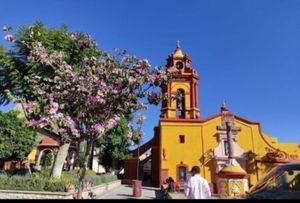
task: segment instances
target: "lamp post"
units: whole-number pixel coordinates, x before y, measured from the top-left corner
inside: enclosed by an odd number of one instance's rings
[[[142,135],[141,127],[144,122],[144,121],[146,118],[146,117],[140,114],[139,114],[137,118],[138,131],[137,150],[137,176],[136,180],[132,180],[133,188],[133,196],[136,197],[141,197],[142,191],[142,181],[139,180],[139,159],[140,153],[139,151],[140,143],[143,133]]]
[[[139,180],[139,152],[140,140],[139,138],[137,145],[137,180]]]
[[[137,172],[137,176],[136,180],[132,180],[133,188],[133,196],[136,197],[141,197],[142,193],[142,182],[143,181],[139,180],[139,155],[140,157],[139,153],[140,153],[139,151],[141,135],[141,131],[140,130],[137,144],[137,169],[136,167]]]

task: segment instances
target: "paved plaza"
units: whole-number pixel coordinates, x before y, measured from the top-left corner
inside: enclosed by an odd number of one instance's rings
[[[142,189],[142,196],[139,198],[133,197],[133,189],[131,185],[127,185],[123,184],[119,186],[118,187],[108,191],[96,197],[96,199],[164,199],[163,193],[160,189],[160,188],[151,187],[143,186]],[[169,193],[169,199],[187,199],[182,192],[177,192],[175,193]],[[221,198],[217,195],[215,194],[214,193],[210,199],[217,199]]]
[[[96,199],[163,199],[163,194],[160,188],[150,187],[143,186],[142,189],[142,196],[139,198],[137,198],[133,197],[133,190],[132,186],[128,185],[120,185],[120,186],[104,193],[104,194],[97,196]]]

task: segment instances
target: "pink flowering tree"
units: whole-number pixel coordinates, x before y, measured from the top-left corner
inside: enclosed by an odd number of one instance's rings
[[[85,165],[82,169],[79,182],[83,183],[87,164],[93,143],[116,125],[121,115],[135,112],[146,108],[148,104],[157,104],[166,96],[154,91],[163,83],[169,80],[170,75],[164,70],[160,68],[152,69],[148,61],[119,50],[116,55],[112,55],[99,49],[95,41],[88,34],[70,33],[65,28],[56,33],[54,29],[47,29],[38,23],[26,28],[21,29],[18,35],[7,34],[5,39],[14,43],[15,49],[11,52],[0,52],[7,60],[1,64],[5,77],[6,83],[2,88],[2,98],[6,98],[22,104],[29,126],[33,126],[38,130],[51,136],[60,142],[60,148],[57,154],[52,173],[52,176],[59,177],[71,142],[79,143],[85,141],[87,145],[85,155]],[[62,42],[51,39],[52,35],[57,35],[63,38]],[[148,103],[142,103],[141,98],[148,98]],[[77,197],[81,198],[82,183]],[[142,123],[143,117],[139,116],[138,123]],[[43,38],[49,37],[48,41]]]

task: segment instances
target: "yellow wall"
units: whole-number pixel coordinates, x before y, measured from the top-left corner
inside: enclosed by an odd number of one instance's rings
[[[176,180],[176,165],[182,163],[188,165],[188,170],[190,170],[193,165],[198,165],[201,169],[201,175],[205,177],[210,182],[216,182],[214,171],[215,170],[213,162],[207,158],[207,153],[218,145],[216,125],[217,126],[221,124],[221,115],[215,118],[202,123],[200,122],[180,122],[162,121],[160,122],[161,134],[161,169],[168,169],[168,175],[172,177]],[[268,171],[275,165],[273,164],[259,162],[265,155],[267,153],[266,148],[274,147],[286,152],[289,154],[297,154],[300,159],[300,150],[297,143],[278,143],[276,138],[264,134],[260,135],[259,125],[235,118],[235,126],[242,128],[237,137],[239,146],[246,152],[253,151],[257,156],[255,157],[256,161],[252,160],[248,160],[248,164],[245,170],[250,173],[249,183],[253,185]],[[185,135],[185,143],[183,144],[179,143],[179,135]],[[166,160],[163,160],[162,150],[165,149]],[[264,136],[266,141],[262,140]]]
[[[197,147],[202,145],[201,134],[201,127],[194,124],[188,124],[190,123],[178,125],[177,123],[167,123],[161,122],[161,132],[163,136],[161,138],[162,149],[166,149],[165,150],[166,157],[165,155],[166,160],[163,160],[163,155],[161,151],[162,162],[161,165],[162,169],[169,169],[169,175],[175,179],[176,179],[176,165],[182,163],[188,165],[188,170],[190,170],[192,164],[199,164],[198,160],[200,157],[201,151],[201,147]],[[179,141],[179,135],[185,135],[185,143],[180,145]],[[201,136],[196,136],[199,135]]]
[[[197,165],[201,167],[201,174],[211,182],[212,182],[213,175],[211,174],[212,166],[203,166],[201,160],[203,159],[203,155],[207,153],[210,149],[214,148],[218,145],[215,128],[216,129],[215,123],[220,122],[220,117],[202,124],[198,123],[193,123],[181,122],[183,123],[164,121],[160,122],[161,134],[161,161],[162,159],[161,168],[164,169],[168,169],[169,176],[170,176],[176,179],[176,166],[181,163],[188,165],[188,170],[190,170],[192,166]],[[179,143],[179,135],[185,135],[185,143],[183,144]],[[165,148],[166,160],[163,160],[163,150]],[[209,162],[208,165],[212,163]]]

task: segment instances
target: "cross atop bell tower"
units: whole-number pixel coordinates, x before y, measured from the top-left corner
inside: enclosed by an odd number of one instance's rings
[[[168,94],[166,95],[172,96],[167,100],[162,103],[161,118],[170,119],[199,119],[200,115],[200,111],[198,107],[198,83],[199,77],[195,69],[192,68],[191,61],[190,57],[182,51],[179,40],[177,41],[175,50],[167,59],[166,69],[174,75],[167,85],[162,86],[162,92]]]

